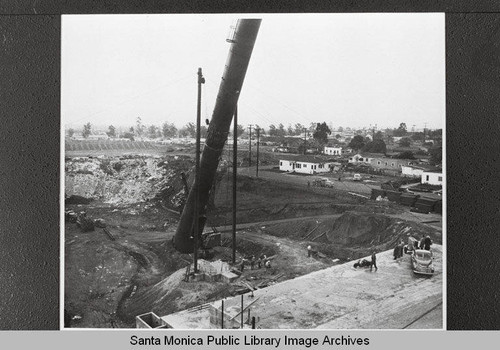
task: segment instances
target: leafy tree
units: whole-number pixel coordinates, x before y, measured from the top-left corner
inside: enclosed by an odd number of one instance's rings
[[[378,140],[376,139],[382,140],[383,138],[383,133],[381,131],[377,131],[374,136],[374,140]]]
[[[420,141],[424,140],[424,133],[422,132],[416,132],[415,134],[414,132],[412,136],[411,134],[411,139],[415,141]]]
[[[133,141],[135,140],[134,135],[134,133],[132,132],[126,132],[122,134],[120,134],[120,138],[125,138],[130,140]]]
[[[182,128],[178,131],[179,137],[185,137],[189,136],[189,133],[185,127]]]
[[[300,135],[302,134],[305,127],[305,126],[299,123],[296,123],[294,126],[294,131],[295,135]]]
[[[429,130],[428,133],[428,138],[429,138],[436,141],[441,141],[442,139],[442,129],[437,129],[435,130]]]
[[[69,129],[68,130],[68,136],[71,137],[73,136],[75,131],[73,131],[75,130],[71,128]]]
[[[135,131],[133,126],[129,128],[129,132],[135,134]]]
[[[162,125],[162,133],[163,137],[167,138],[171,138],[176,136],[177,134],[177,129],[173,123],[164,122]]]
[[[362,146],[362,151],[366,152],[375,153],[381,153],[385,154],[386,152],[386,145],[384,141],[380,139],[376,139],[373,141],[371,141],[367,143],[363,148]]]
[[[442,146],[438,146],[430,149],[429,150],[430,156],[431,154],[430,163],[433,165],[441,164],[442,162]]]
[[[272,123],[269,127],[269,135],[272,136],[277,136],[278,134],[276,126],[273,124]]]
[[[186,131],[187,135],[193,138],[197,137],[196,136],[196,125],[194,123],[190,122],[184,126],[184,128]]]
[[[316,131],[317,123],[311,122],[309,127],[308,130],[310,133],[314,133]]]
[[[355,135],[351,140],[349,144],[349,148],[350,147],[353,149],[358,150],[362,149],[365,145],[365,139],[360,135]]]
[[[313,134],[313,138],[321,145],[325,145],[328,141],[328,137],[331,133],[331,129],[327,126],[326,122],[322,122],[324,123],[317,123],[316,129]]]
[[[107,135],[110,137],[114,137],[112,138],[116,137],[116,128],[112,125],[111,124],[108,128],[108,130]]]
[[[398,154],[399,155],[394,156],[394,158],[399,159],[415,159],[414,154],[413,152],[409,151],[405,151]]]
[[[239,137],[244,133],[245,129],[243,126],[244,125],[238,124],[237,127],[237,137]]]
[[[293,129],[291,124],[289,124],[287,129],[287,133],[289,136],[293,136],[294,134],[294,129]]]
[[[403,138],[399,141],[399,145],[402,147],[409,147],[411,145],[411,141],[410,138],[405,137]]]
[[[278,135],[276,136],[284,137],[286,134],[284,127],[284,126],[281,122],[278,126]]]
[[[403,122],[402,124],[401,122],[398,128],[394,130],[393,135],[398,137],[403,136],[405,136],[407,133],[407,127],[405,123]]]
[[[83,128],[82,136],[85,138],[87,138],[91,133],[91,126],[90,122],[86,124],[85,124]]]
[[[341,138],[342,136],[340,134],[336,134],[335,137],[337,140]]]
[[[135,131],[138,136],[142,136],[144,132],[144,124],[143,126],[141,117],[138,117],[136,121],[136,126]]]
[[[156,138],[157,134],[158,127],[154,125],[150,125],[148,128],[148,132],[147,133],[149,138]]]
[[[343,127],[339,126],[337,130],[339,132],[343,132],[344,131]]]

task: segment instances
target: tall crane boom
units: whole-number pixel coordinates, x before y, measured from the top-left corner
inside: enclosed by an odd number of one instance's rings
[[[255,42],[261,23],[261,19],[240,19],[237,23],[233,37],[228,40],[231,44],[222,79],[220,85],[212,118],[209,125],[205,145],[202,152],[199,170],[199,183],[195,180],[180,218],[179,224],[173,241],[176,249],[183,253],[192,253],[194,248],[194,232],[196,189],[200,190],[198,196],[199,200],[198,204],[200,217],[204,215],[221,155],[228,136],[229,130],[236,107]],[[199,236],[203,230],[204,220],[200,220],[199,232],[195,233]]]

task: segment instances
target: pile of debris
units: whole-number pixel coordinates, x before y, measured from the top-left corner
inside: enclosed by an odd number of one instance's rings
[[[182,207],[185,196],[185,190],[180,173],[190,173],[193,166],[192,158],[185,156],[147,157],[138,156],[136,157],[99,157],[95,158],[85,157],[67,159],[65,166],[65,188],[67,204],[87,204],[92,200],[99,200],[105,203],[120,205],[156,200],[162,201],[169,207],[176,209]]]

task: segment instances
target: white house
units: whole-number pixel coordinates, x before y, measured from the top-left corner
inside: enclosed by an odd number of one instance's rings
[[[324,154],[327,155],[336,155],[341,156],[342,154],[342,148],[340,147],[335,147],[325,146],[324,149]]]
[[[443,175],[441,171],[424,171],[422,174],[421,179],[421,183],[423,184],[438,185],[442,185],[443,183]]]
[[[301,173],[308,174],[325,173],[330,171],[334,164],[329,162],[322,162],[321,160],[317,160],[308,158],[297,157],[296,159],[280,159],[279,164],[279,168],[281,171]]]
[[[402,176],[409,177],[416,177],[420,178],[424,172],[432,172],[437,171],[439,170],[435,167],[427,165],[421,164],[415,165],[411,164],[409,165],[402,165],[401,168]]]
[[[368,155],[356,154],[356,155],[349,157],[349,158],[348,162],[354,164],[370,164],[373,160],[376,157]]]

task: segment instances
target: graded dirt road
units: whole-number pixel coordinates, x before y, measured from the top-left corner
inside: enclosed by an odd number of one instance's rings
[[[270,171],[274,166],[260,166],[258,177],[264,179],[282,182],[307,187],[308,181],[312,183],[313,180],[320,177],[325,177],[325,174],[307,175],[286,173],[282,172]],[[327,173],[333,184],[333,188],[327,188],[325,187],[317,188],[323,191],[345,191],[370,196],[372,189],[380,189],[380,183],[371,183],[364,181],[352,181],[347,178],[352,175],[347,176],[343,176],[343,181],[338,181],[338,178],[333,178],[330,173]],[[238,168],[238,174],[247,176],[256,177],[256,168],[253,167]]]

